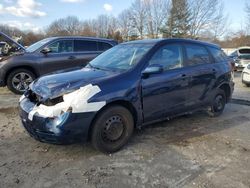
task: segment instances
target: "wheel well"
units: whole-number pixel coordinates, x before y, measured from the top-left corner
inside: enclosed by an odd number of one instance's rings
[[[223,90],[225,92],[226,98],[226,102],[228,102],[230,98],[231,94],[231,90],[229,85],[228,84],[224,84],[219,87],[219,88]]]
[[[117,100],[119,101],[114,101],[105,105],[102,109],[99,110],[93,119],[89,128],[88,133],[88,139],[90,139],[93,125],[98,115],[103,111],[111,106],[115,105],[119,105],[124,107],[125,108],[130,111],[131,115],[133,116],[134,122],[134,126],[136,126],[137,120],[138,116],[137,118],[137,113],[135,108],[134,107],[130,102],[122,100]]]
[[[38,77],[38,75],[34,68],[33,68],[29,66],[21,66],[17,67],[14,67],[10,69],[6,72],[4,81],[6,85],[8,76],[12,71],[19,69],[25,69],[30,71],[36,76],[34,77]]]

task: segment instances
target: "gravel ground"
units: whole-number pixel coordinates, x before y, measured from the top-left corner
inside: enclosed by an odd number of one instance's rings
[[[160,123],[154,124],[136,132],[128,145],[120,151],[111,155],[105,155],[92,149],[91,144],[77,144],[64,146],[41,143],[36,141],[29,136],[22,127],[19,120],[17,110],[15,107],[19,97],[11,94],[4,90],[0,90],[0,187],[25,187],[102,187],[108,188],[117,187],[216,187],[221,188],[226,187],[249,188],[250,186],[250,106],[232,104],[228,104],[223,115],[217,118],[209,118],[206,113],[201,112]]]
[[[250,101],[250,87],[248,87],[242,83],[241,78],[241,72],[237,72],[236,71],[234,80],[236,84],[235,85],[235,90],[233,96],[234,99],[237,99]]]

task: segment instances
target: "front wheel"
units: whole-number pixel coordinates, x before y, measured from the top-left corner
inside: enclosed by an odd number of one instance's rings
[[[216,117],[222,114],[224,110],[226,102],[226,98],[225,93],[223,90],[219,89],[217,93],[212,102],[212,104],[208,112],[208,114],[212,117]]]
[[[93,126],[91,137],[91,141],[93,146],[98,150],[105,153],[112,153],[117,151],[123,147],[128,141],[129,139],[132,135],[134,127],[134,122],[133,117],[129,110],[121,106],[112,106],[107,108],[99,114],[94,123]]]
[[[25,69],[17,69],[13,71],[8,75],[7,81],[7,85],[8,89],[12,91],[13,93],[18,94],[23,94],[28,87],[31,82],[35,79],[35,75],[30,71]]]

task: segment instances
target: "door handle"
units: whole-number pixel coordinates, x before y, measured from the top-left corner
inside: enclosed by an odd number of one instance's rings
[[[77,58],[74,56],[69,56],[68,60],[69,58],[69,60],[73,60]]]
[[[212,69],[212,72],[215,73],[217,72],[216,69]]]

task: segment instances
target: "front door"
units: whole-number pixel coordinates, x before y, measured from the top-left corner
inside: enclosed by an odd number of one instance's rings
[[[76,55],[73,49],[73,40],[60,40],[53,43],[46,47],[50,48],[51,52],[44,54],[41,53],[40,64],[41,62],[41,67],[43,74],[60,70],[62,70],[78,66],[75,61],[76,61]]]
[[[178,44],[168,44],[159,48],[150,60],[149,65],[155,64],[162,65],[164,69],[162,73],[150,75],[148,78],[142,78],[142,95],[143,103],[144,123],[156,120],[160,118],[171,116],[186,110],[186,100],[188,96],[189,84],[189,80],[190,78],[187,72],[183,66],[183,59],[182,46]]]

